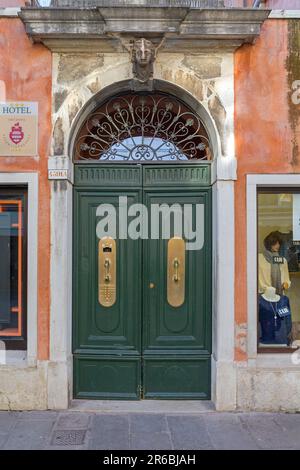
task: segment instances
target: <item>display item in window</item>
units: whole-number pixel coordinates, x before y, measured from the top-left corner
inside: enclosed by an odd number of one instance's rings
[[[289,272],[299,272],[299,252],[300,246],[294,244],[293,239],[293,234],[292,230],[287,232],[279,231],[278,234],[281,240],[280,248],[279,252],[281,256],[282,256],[287,260]]]
[[[264,240],[264,252],[259,254],[259,292],[264,293],[268,287],[274,287],[277,295],[283,295],[283,292],[289,288],[291,284],[290,279],[287,261],[284,257],[280,255],[280,249],[282,241],[278,232],[271,232]]]
[[[274,287],[267,287],[264,292],[259,298],[259,319],[261,330],[260,344],[269,345],[277,345],[288,346],[291,341],[291,336],[292,324],[290,304],[288,297],[284,295],[277,295]]]

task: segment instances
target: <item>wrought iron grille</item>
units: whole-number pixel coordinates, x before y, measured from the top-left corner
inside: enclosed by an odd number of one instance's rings
[[[80,130],[75,147],[75,161],[132,161],[163,161],[210,160],[212,156],[208,135],[200,119],[193,111],[173,97],[157,93],[155,94],[129,94],[111,99],[101,106],[87,118]]]

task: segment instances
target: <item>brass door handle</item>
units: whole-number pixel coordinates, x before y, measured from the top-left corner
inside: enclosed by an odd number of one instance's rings
[[[169,304],[173,307],[180,307],[184,303],[185,299],[185,241],[180,237],[173,237],[168,241],[167,256],[167,300]]]
[[[179,267],[180,263],[178,259],[179,258],[175,258],[173,262],[173,264],[175,272],[173,276],[173,280],[176,282],[178,282],[180,280],[179,275]]]
[[[104,262],[105,273],[104,278],[105,282],[108,283],[110,282],[111,277],[109,273],[110,269],[110,261],[107,257]]]
[[[115,304],[116,300],[116,281],[117,283],[116,274],[116,244],[115,240],[111,237],[104,237],[99,241],[98,248],[98,300],[100,304],[104,307],[110,307]]]

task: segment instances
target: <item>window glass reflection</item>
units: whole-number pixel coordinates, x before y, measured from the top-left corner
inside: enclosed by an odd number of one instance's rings
[[[300,223],[300,194],[289,192],[275,192],[261,190],[258,195],[258,315],[259,347],[276,347],[285,348],[289,347],[296,348],[300,346]]]

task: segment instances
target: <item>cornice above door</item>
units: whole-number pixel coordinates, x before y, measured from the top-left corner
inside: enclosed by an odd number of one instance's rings
[[[236,9],[222,7],[224,1],[216,0],[184,0],[180,2],[165,0],[112,1],[106,0],[56,0],[51,7],[27,6],[22,8],[19,15],[25,26],[26,32],[34,42],[40,42],[55,52],[87,53],[96,52],[125,52],[135,38],[140,37],[149,38],[155,44],[160,45],[160,52],[198,52],[204,49],[212,51],[222,49],[233,50],[245,43],[252,43],[259,34],[263,23],[269,15],[270,10],[245,8]]]

